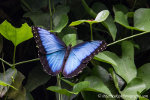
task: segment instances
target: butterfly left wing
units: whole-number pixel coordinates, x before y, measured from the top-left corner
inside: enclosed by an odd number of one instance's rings
[[[49,54],[45,55],[40,54],[40,56],[39,54],[40,59],[45,71],[49,74],[55,76],[60,72],[61,72],[64,64],[64,59],[66,51],[66,49],[62,50]]]
[[[60,71],[61,73],[64,63],[64,59],[66,50],[66,46],[63,41],[62,41],[54,34],[44,29],[37,27],[32,27],[33,35],[35,39],[37,45],[39,49],[38,52],[39,57],[42,65],[43,65],[44,69],[48,74],[53,75],[57,75]]]
[[[102,51],[106,48],[106,44],[107,45],[105,41],[89,41],[91,42],[87,42],[81,43],[72,48],[69,55],[64,67],[63,72],[64,77],[68,77],[69,78],[75,76],[80,72],[81,72],[83,68],[85,68],[86,65],[94,56],[95,55]]]

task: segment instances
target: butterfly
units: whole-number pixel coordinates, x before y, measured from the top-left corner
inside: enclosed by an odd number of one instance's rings
[[[37,45],[39,49],[38,50],[38,55],[43,66],[45,71],[49,74],[54,76],[60,73],[61,72],[65,78],[70,78],[77,75],[81,72],[82,72],[83,68],[85,68],[89,61],[97,54],[105,49],[107,45],[105,41],[98,41],[100,40],[95,41],[91,41],[80,43],[73,47],[70,45],[68,46],[54,34],[42,28],[33,26],[32,29],[33,35]]]

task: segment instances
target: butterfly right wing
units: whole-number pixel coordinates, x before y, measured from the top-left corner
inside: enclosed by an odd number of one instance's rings
[[[39,49],[39,57],[41,62],[43,66],[45,71],[49,74],[52,75],[57,75],[60,71],[61,73],[63,65],[64,61],[64,58],[66,50],[66,46],[63,41],[62,41],[53,34],[46,30],[38,27],[32,27],[33,35],[35,39],[37,45]]]

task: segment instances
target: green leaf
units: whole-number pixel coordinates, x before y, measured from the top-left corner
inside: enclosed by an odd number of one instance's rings
[[[64,94],[68,96],[73,95],[71,94],[75,94],[76,93],[66,90],[68,89],[63,89],[57,86],[51,86],[46,89],[48,90],[62,94]]]
[[[142,65],[138,70],[137,77],[141,78],[146,85],[146,88],[147,90],[150,89],[150,78],[149,80],[150,72],[150,63],[149,63]]]
[[[128,83],[133,79],[136,77],[137,72],[136,67],[134,63],[134,51],[133,44],[131,42],[127,41],[123,41],[122,44],[122,57],[118,57],[117,55],[113,53],[108,51],[103,51],[105,52],[100,53],[94,57],[94,59],[104,62],[108,63],[112,65],[116,73],[119,75]]]
[[[131,83],[128,83],[124,90],[121,92],[122,97],[126,100],[137,100],[137,97],[139,97],[138,93],[137,95],[138,91],[140,94],[146,87],[146,86],[140,78],[136,78],[131,81],[129,82]]]
[[[110,73],[108,73],[108,71],[104,68],[101,66],[95,65],[97,66],[94,66],[93,70],[92,68],[92,75],[93,75],[101,79],[107,87],[108,87],[111,92],[111,93],[115,94],[119,92],[116,90],[115,84],[114,86],[113,81],[110,77]],[[124,85],[124,81],[120,80],[117,82],[119,82],[119,86],[122,87]]]
[[[150,16],[149,18],[150,14],[150,9],[148,8],[141,8],[137,10],[136,10],[134,14],[134,26],[140,30],[146,31],[150,32]]]
[[[104,10],[100,12],[99,12],[96,17],[95,20],[80,20],[72,22],[69,26],[76,26],[86,22],[87,23],[91,24],[96,23],[102,22],[106,20],[109,15],[109,11],[108,10]]]
[[[70,81],[63,78],[60,79],[71,86],[74,86],[76,84],[71,82]]]
[[[82,81],[84,82],[80,82],[74,85],[73,90],[73,92],[78,93],[82,91],[86,90],[86,88],[88,88],[90,84],[88,81]]]
[[[21,95],[21,99],[20,100],[24,100],[26,93],[25,89],[23,88],[22,87],[22,82],[25,78],[25,77],[21,72],[17,71],[17,74],[13,83],[12,82],[12,86],[16,87],[17,89],[18,90],[10,89],[9,90],[7,94],[8,98],[10,99],[14,99],[19,100],[19,99],[16,98],[20,98]]]
[[[103,22],[102,21],[102,26],[103,24],[105,28],[106,26],[106,28],[109,32],[110,34],[108,35],[111,35],[113,40],[115,40],[117,31],[117,29],[113,19],[111,15],[109,15],[107,19]],[[92,7],[93,9],[96,13],[95,12],[95,16],[96,14],[97,13],[100,11],[104,10],[108,10],[108,9],[104,4],[97,2],[93,4]]]
[[[117,12],[115,12],[115,22],[116,22],[130,29],[130,27],[128,23],[127,17],[123,12],[119,11]]]
[[[68,17],[67,14],[69,11],[70,10],[68,6],[57,6],[54,14],[53,15],[53,22],[54,26],[52,31],[55,32],[61,32],[63,28],[67,25],[68,21]]]
[[[69,26],[76,26],[81,24],[87,21],[88,20],[80,20],[72,22]]]
[[[81,94],[82,94],[83,100],[103,100],[103,99],[101,99],[101,97],[100,97],[102,94],[101,93],[97,93],[97,92],[91,92],[91,91],[83,91]],[[106,100],[104,99],[104,100]]]
[[[29,27],[27,23],[22,24],[22,27],[18,28],[16,28],[10,24],[10,23],[5,20],[1,25],[0,23],[0,33],[7,39],[13,42],[14,46],[16,46],[24,41],[25,41],[33,37],[33,35],[31,31],[31,27]]]
[[[50,76],[45,72],[43,71],[43,67],[39,64],[33,68],[30,72],[28,76],[28,79],[26,84],[25,87],[28,92],[30,92],[37,88],[38,87],[44,84],[49,80],[51,76]]]
[[[18,90],[16,88],[11,85],[8,84],[0,80],[0,85],[2,86],[6,86],[4,87],[8,86],[11,87],[16,90]]]
[[[128,29],[134,30],[143,31],[135,27],[131,26],[129,26],[128,21],[128,16],[123,13],[124,12],[118,11],[116,12],[115,13],[115,22],[127,28]]]
[[[68,16],[66,15],[59,15],[61,16],[56,16],[54,20],[55,26],[53,31],[56,32],[61,32],[63,28],[67,25],[68,21]],[[56,23],[57,23],[57,24],[56,25]]]
[[[116,22],[125,27],[128,29],[142,31],[148,31],[149,33],[150,29],[150,26],[149,28],[150,24],[150,20],[149,22],[150,18],[149,19],[150,14],[150,9],[146,8],[141,8],[137,10],[136,10],[134,14],[134,28],[133,26],[129,26],[127,18],[128,18],[128,15],[130,17],[128,12],[126,15],[122,12],[120,11],[115,12],[115,22]],[[132,12],[131,14],[133,14]]]
[[[101,22],[106,20],[109,15],[109,11],[108,10],[104,10],[100,12],[99,12],[96,17],[94,21]]]
[[[115,24],[111,15],[109,15],[109,17],[103,22],[102,23],[106,28],[109,32],[112,37],[112,38],[114,42],[116,38],[117,29]]]
[[[65,41],[66,45],[72,44],[72,46],[76,45],[76,34],[66,34],[63,38],[62,40]]]
[[[100,78],[99,78],[95,76],[88,76],[90,77],[86,77],[85,80],[86,82],[87,80],[90,84],[90,85],[87,89],[86,87],[86,91],[91,91],[98,92],[106,94],[110,96],[112,96],[112,95],[110,91]]]
[[[69,44],[73,44],[71,45],[74,46],[76,45],[77,34],[76,36],[77,33],[76,30],[70,27],[65,27],[60,34],[58,34],[61,39],[62,37],[62,39],[68,47]]]
[[[30,92],[26,92],[26,100],[34,100],[33,97]]]
[[[114,12],[121,11],[125,14],[128,13],[128,9],[125,5],[119,4],[117,4],[113,6],[113,10]]]
[[[115,73],[112,68],[109,70],[112,76],[115,86],[119,93],[121,93],[120,90],[118,82],[118,80]]]
[[[44,28],[50,27],[50,17],[49,13],[39,11],[37,12],[28,12],[24,14],[24,17],[29,17],[33,22],[35,26],[46,27]]]
[[[17,89],[15,87],[11,85],[14,80],[16,76],[16,69],[12,69],[10,68],[4,73],[0,73],[0,97],[3,97],[5,95],[9,88],[9,86],[13,88],[13,89]]]
[[[149,100],[148,97],[146,98],[145,97],[139,97],[139,100]],[[148,96],[148,95],[147,95]]]

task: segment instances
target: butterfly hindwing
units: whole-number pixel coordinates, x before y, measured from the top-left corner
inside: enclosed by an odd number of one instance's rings
[[[44,29],[37,27],[32,27],[33,33],[33,35],[37,44],[37,45],[39,48],[39,57],[42,64],[44,68],[44,69],[48,74],[52,75],[56,75],[60,72],[62,71],[63,66],[64,62],[64,58],[66,50],[66,45],[58,38],[52,33],[51,33],[48,31]]]
[[[90,61],[94,56],[95,55],[99,53],[99,52],[104,50],[106,47],[106,43],[103,41],[90,41],[92,42],[87,42],[81,43],[72,48],[69,55],[64,67],[63,72],[63,74],[64,76],[70,78],[68,77],[72,77],[76,75],[80,72],[81,72],[84,67],[85,67],[89,60]]]

